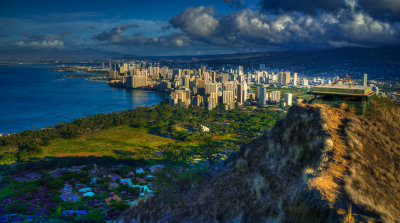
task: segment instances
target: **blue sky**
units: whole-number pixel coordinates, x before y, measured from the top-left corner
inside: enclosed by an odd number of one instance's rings
[[[400,33],[400,1],[396,0],[360,0],[323,0],[310,4],[310,0],[217,0],[139,1],[123,1],[119,0],[109,1],[28,1],[14,0],[0,3],[0,49],[21,48],[68,49],[91,48],[140,55],[181,55],[214,54],[278,50],[293,50],[350,46],[367,47],[398,45]]]

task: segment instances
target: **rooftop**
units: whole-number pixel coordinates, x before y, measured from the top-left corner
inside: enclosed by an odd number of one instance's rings
[[[322,85],[318,86],[314,86],[310,92],[308,93],[315,94],[319,94],[338,95],[359,96],[369,96],[373,94],[372,88],[373,87],[356,85],[357,86],[349,85],[333,85],[335,86],[329,85]]]

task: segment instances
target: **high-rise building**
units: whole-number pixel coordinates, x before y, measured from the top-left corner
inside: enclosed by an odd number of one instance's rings
[[[247,98],[247,83],[242,83],[237,85],[237,102],[241,105],[242,105],[246,102]]]
[[[208,72],[204,72],[203,76],[204,74],[203,79],[203,80],[208,81],[209,79],[209,73]]]
[[[364,73],[363,78],[363,86],[368,86],[368,82],[367,77],[368,79],[367,75],[368,77],[367,73]]]
[[[280,101],[281,96],[281,92],[279,91],[272,91],[270,95],[269,96],[269,101],[272,103],[279,103]]]
[[[206,95],[209,94],[213,93],[217,94],[218,92],[218,85],[217,83],[207,82],[205,86],[205,93]]]
[[[293,75],[293,86],[297,86],[297,74],[296,71]]]
[[[223,74],[222,75],[222,83],[225,83],[229,81],[229,74],[225,73]]]
[[[303,86],[306,87],[308,86],[308,79],[303,79]]]
[[[238,66],[238,74],[241,75],[243,74],[243,66]]]
[[[182,107],[188,107],[190,104],[190,91],[188,90],[176,90],[170,94],[170,105],[178,105]]]
[[[195,95],[197,96],[192,96],[192,104],[193,106],[197,106],[199,107],[204,105],[203,96],[199,95]]]
[[[232,91],[235,95],[236,93],[236,89],[237,85],[236,81],[231,81],[229,82],[223,83],[223,91]]]
[[[292,104],[292,94],[290,93],[285,93],[285,102],[287,106],[291,106]]]
[[[216,83],[216,79],[217,73],[216,72],[212,72],[212,82],[215,83]]]
[[[132,88],[136,88],[143,87],[147,86],[147,77],[145,76],[127,76],[126,79],[126,83],[127,87]]]
[[[215,108],[218,104],[218,84],[216,83],[207,82],[205,88],[205,95],[207,98],[207,102],[209,102],[209,100],[212,100],[212,108]],[[211,98],[213,99],[210,99]]]
[[[286,86],[287,85],[290,83],[290,72],[280,72],[278,75],[278,84]]]
[[[229,109],[231,109],[233,103],[231,102],[234,102],[234,92],[230,91],[223,91],[223,104]]]
[[[183,76],[185,77],[181,79],[183,80],[182,86],[183,86],[188,89],[190,88],[190,76],[189,75],[185,75],[187,76]]]
[[[259,103],[260,107],[265,107],[266,105],[267,98],[268,94],[266,91],[266,87],[265,86],[261,86],[260,88],[259,86]]]

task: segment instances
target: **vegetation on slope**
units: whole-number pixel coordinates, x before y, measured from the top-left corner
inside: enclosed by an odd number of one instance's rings
[[[348,109],[316,104],[293,106],[284,120],[278,122],[270,132],[242,147],[241,151],[229,160],[223,168],[195,185],[187,185],[178,182],[175,188],[164,188],[153,198],[149,199],[130,209],[120,218],[120,222],[320,222],[357,221],[368,222],[372,221],[399,222],[400,178],[398,170],[400,163],[400,137],[398,131],[400,124],[400,109],[383,98],[374,98],[367,116],[356,116]]]
[[[83,136],[93,135],[97,133],[102,135],[101,131],[123,126],[128,126],[139,129],[144,128],[149,132],[149,138],[154,138],[157,134],[159,140],[172,142],[176,140],[188,142],[191,141],[199,141],[211,134],[225,137],[229,135],[239,134],[242,136],[240,144],[258,136],[265,130],[273,126],[276,120],[282,116],[282,112],[265,109],[237,109],[229,111],[225,111],[222,109],[211,111],[196,109],[188,109],[173,107],[166,105],[161,105],[148,108],[141,108],[106,114],[100,114],[83,118],[77,119],[70,123],[60,123],[48,128],[26,130],[16,134],[12,134],[8,136],[0,137],[0,165],[9,164],[18,160],[20,161],[40,155],[44,156],[50,154],[43,153],[43,147],[47,149],[54,146],[54,141],[63,142],[62,139],[88,138]],[[210,134],[201,131],[201,125],[207,126],[210,130]],[[161,137],[175,139],[173,140],[161,140]],[[100,147],[105,147],[107,146],[103,143]],[[59,146],[60,150],[66,147]],[[108,133],[112,134],[112,130]],[[150,137],[150,133],[154,136]]]
[[[299,209],[293,201],[300,198],[294,197],[294,191],[300,190],[303,179],[303,170],[317,165],[320,152],[324,146],[325,132],[322,127],[320,114],[317,109],[307,106],[294,106],[290,111],[286,119],[276,124],[272,132],[254,141],[241,149],[241,152],[230,160],[221,172],[215,173],[213,177],[197,185],[193,185],[189,191],[183,185],[172,190],[167,188],[160,192],[152,199],[147,200],[129,211],[121,220],[129,223],[133,218],[139,222],[155,222],[159,221],[178,222],[228,222],[237,221],[260,222],[270,220],[288,219],[294,217],[285,214],[285,209]],[[321,219],[325,219],[331,212],[322,210],[318,215]],[[315,212],[314,208],[319,206],[315,203],[315,207],[304,207],[309,210]],[[306,214],[303,207],[301,214]]]
[[[351,117],[345,120],[345,127],[346,143],[349,149],[350,164],[348,168],[348,175],[344,178],[345,190],[352,201],[360,208],[376,214],[379,218],[385,222],[400,222],[400,131],[400,108],[385,98],[376,98],[372,101],[372,105],[369,114],[365,117]]]

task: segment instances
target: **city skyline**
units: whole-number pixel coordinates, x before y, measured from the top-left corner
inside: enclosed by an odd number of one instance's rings
[[[400,45],[400,2],[388,0],[384,1],[372,0],[350,0],[342,1],[326,0],[315,3],[305,0],[294,1],[258,0],[241,0],[197,1],[192,0],[171,2],[159,1],[130,1],[97,2],[91,1],[80,2],[20,1],[1,3],[0,32],[0,49],[16,49],[21,48],[71,50],[87,48],[133,55],[154,56],[221,54],[248,52],[258,52],[282,50],[302,50],[347,47],[373,47],[396,46]]]

